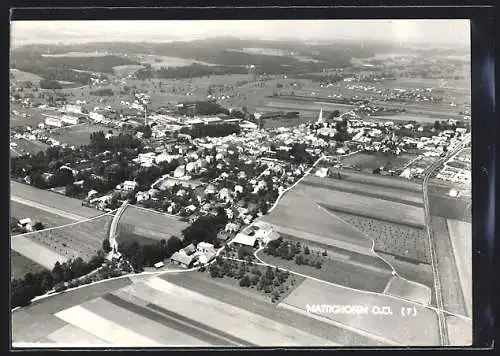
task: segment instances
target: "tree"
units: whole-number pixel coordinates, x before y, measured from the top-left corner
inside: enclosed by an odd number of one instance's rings
[[[251,285],[251,281],[248,275],[246,275],[240,280],[239,285],[242,287],[249,287]]]
[[[303,263],[303,256],[301,255],[297,255],[295,258],[295,263],[298,265],[302,265]]]
[[[373,174],[381,174],[381,170],[380,167],[376,167],[378,168],[373,169]]]
[[[434,128],[437,132],[438,131],[441,129],[441,124],[437,119],[434,124]]]
[[[40,222],[36,222],[33,227],[34,229],[34,230],[38,231],[39,230],[43,230],[45,228],[43,224]]]
[[[308,255],[310,254],[310,251],[307,245],[306,247],[305,245],[304,252],[307,256]]]
[[[108,238],[105,238],[102,243],[102,248],[104,252],[109,253],[111,250],[111,246]]]

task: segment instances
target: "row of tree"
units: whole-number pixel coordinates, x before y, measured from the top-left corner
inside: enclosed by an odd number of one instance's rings
[[[100,250],[99,253],[87,262],[80,258],[72,259],[66,262],[62,263],[57,262],[52,271],[44,270],[38,273],[27,273],[23,279],[14,279],[11,283],[11,308],[28,305],[33,298],[43,294],[53,289],[61,289],[64,283],[87,274],[102,265],[104,261],[104,254]]]

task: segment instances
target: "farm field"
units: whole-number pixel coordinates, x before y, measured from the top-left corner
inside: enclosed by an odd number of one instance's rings
[[[95,132],[102,131],[106,133],[109,129],[109,127],[103,125],[84,123],[85,124],[80,124],[69,127],[64,127],[56,130],[52,130],[51,137],[63,143],[73,146],[78,147],[82,145],[88,145],[90,142],[90,135]]]
[[[136,56],[138,61],[143,64],[148,64],[157,69],[164,67],[168,68],[171,67],[177,67],[188,66],[195,63],[202,65],[215,65],[210,63],[199,61],[192,59],[188,59],[176,57],[163,56],[159,55],[147,55],[149,54],[141,55],[141,54]]]
[[[90,208],[82,206],[82,204],[80,200],[68,197],[49,191],[40,189],[11,180],[10,183],[10,188],[11,200],[14,197],[22,198],[24,200],[35,203],[30,205],[39,205],[44,207],[57,209],[66,212],[71,212],[71,214],[82,218],[83,219],[103,214],[100,211]]]
[[[473,338],[473,329],[471,321],[467,321],[463,319],[452,316],[446,316],[446,320],[450,345],[451,346],[471,346]]]
[[[14,76],[13,81],[17,81],[22,82],[29,81],[35,84],[37,84],[42,78],[39,76],[32,73],[27,72],[23,71],[13,68],[14,69],[10,69],[10,73]]]
[[[421,304],[430,305],[432,297],[432,292],[431,288],[403,279],[397,276],[393,276],[390,281],[384,293],[390,295],[398,296],[405,299],[409,300],[414,301]]]
[[[67,224],[74,222],[74,220],[69,219],[62,216],[45,211],[29,205],[19,203],[11,200],[10,203],[10,213],[11,217],[15,217],[19,219],[27,218],[31,218],[35,222],[39,221],[43,224],[45,228],[55,227]]]
[[[22,138],[18,139],[12,139],[10,142],[16,143],[17,146],[12,148],[19,154],[22,155],[28,153],[32,154],[33,155],[39,152],[40,151],[44,151],[50,146],[46,144],[36,140],[29,140]]]
[[[375,250],[394,255],[402,259],[415,263],[430,263],[428,240],[425,229],[402,225],[390,222],[333,210],[332,213],[341,219],[352,225],[375,240]]]
[[[379,153],[368,154],[366,153],[359,153],[342,158],[342,163],[344,167],[352,166],[353,168],[359,167],[363,173],[372,174],[374,169],[382,166],[388,169],[393,169],[395,170],[399,168],[407,162],[415,157],[415,155],[408,154],[392,155],[393,154],[386,155]]]
[[[41,231],[30,233],[27,237],[31,240],[37,243],[45,246],[51,250],[63,256],[67,259],[79,257],[86,261],[90,260],[102,247],[102,241],[107,238],[109,229],[113,216],[111,215],[102,215],[104,216],[88,221],[81,222],[64,227],[54,229],[47,231]]]
[[[278,109],[290,111],[302,110],[303,111],[316,111],[319,113],[320,109],[329,110],[339,110],[346,111],[352,109],[356,107],[355,105],[341,104],[332,103],[324,102],[301,102],[299,99],[295,101],[290,100],[288,101],[271,101],[264,106],[266,107]]]
[[[336,190],[308,186],[304,184],[298,184],[293,191],[298,195],[301,196],[303,201],[305,196],[329,211],[334,210],[338,210],[349,213],[393,222],[410,226],[420,227],[424,227],[424,213],[422,208],[404,204],[389,201],[382,199],[368,197],[350,193],[335,191]]]
[[[441,285],[441,289],[443,301],[443,308],[451,312],[462,315],[467,315],[465,304],[464,295],[462,291],[460,278],[454,256],[446,219],[433,216],[431,220],[432,221],[433,235],[434,242],[437,261],[437,266]]]
[[[363,255],[371,255],[371,245],[365,242],[363,245],[359,243],[355,240],[348,243],[348,239],[331,231],[327,236],[323,236],[292,228],[288,226],[272,224],[273,230],[277,232],[282,236],[288,240],[308,244],[313,244],[324,249],[330,250],[343,256],[344,251],[353,252]],[[264,221],[269,222],[266,216]]]
[[[44,122],[47,117],[42,114],[50,114],[53,112],[34,107],[32,108],[23,108],[20,104],[16,103],[10,103],[10,110],[11,112],[10,117],[9,124],[11,128],[27,125],[33,127],[31,128],[37,127],[38,124]],[[24,118],[19,115],[12,114],[13,109],[21,114],[26,113],[29,117]]]
[[[407,261],[400,259],[393,255],[391,255],[381,252],[376,253],[386,260],[393,266],[400,276],[407,279],[424,285],[432,289],[434,284],[432,272],[430,264],[424,264],[422,263],[418,264]]]
[[[405,107],[409,114],[401,114],[386,116],[371,116],[370,119],[373,120],[385,120],[397,122],[397,121],[406,122],[411,121],[415,121],[418,123],[434,123],[435,121],[443,116],[458,117],[458,113],[443,113],[439,111],[426,110],[422,108],[409,108],[405,105],[400,105],[400,107]],[[383,105],[387,105],[384,102]]]
[[[10,276],[11,280],[24,278],[27,273],[37,273],[43,271],[45,267],[33,261],[19,253],[11,249],[10,258],[10,262],[11,274]]]
[[[102,283],[84,286],[85,287],[36,301],[29,306],[18,309],[12,313],[12,339],[13,343],[26,342],[39,342],[54,332],[68,325],[69,324],[53,315],[58,312],[101,296],[126,286],[132,283],[129,278],[119,278],[121,279],[108,280]]]
[[[350,193],[397,202],[410,205],[419,206],[423,206],[423,197],[421,193],[407,191],[383,187],[378,187],[374,190],[372,185],[345,180],[342,180],[330,178],[323,178],[313,175],[309,175],[302,180],[301,184],[310,186],[330,189]]]
[[[120,219],[118,227],[119,236],[123,233],[133,233],[134,235],[143,236],[146,238],[159,241],[162,239],[168,240],[172,236],[176,236],[182,240],[182,230],[190,225],[186,222],[181,221],[178,217],[166,215],[153,211],[129,205],[125,210]],[[118,237],[118,244],[121,238]]]
[[[453,249],[455,260],[456,262],[464,296],[467,313],[468,317],[472,315],[472,227],[470,223],[453,220],[447,220],[447,223]]]
[[[319,250],[321,251],[326,250],[329,256],[338,259],[357,265],[361,264],[367,268],[372,268],[378,270],[391,271],[390,266],[379,257],[374,254],[370,249],[362,249],[355,245],[338,243],[334,245],[334,244],[321,243],[312,239],[308,239],[302,236],[300,237],[292,229],[274,229],[274,225],[272,230],[279,232],[280,237],[287,241],[294,243],[300,242],[301,245],[306,245],[313,249]]]
[[[319,205],[311,199],[305,199],[297,190],[300,184],[291,191],[284,195],[274,210],[268,215],[264,217],[265,221],[274,225],[282,226],[305,232],[313,235],[317,235],[361,246],[366,248],[370,248],[372,243],[369,239],[351,226],[337,219],[332,218],[327,212],[323,211]]]
[[[244,340],[251,344],[261,346],[277,346],[308,345],[335,346],[335,343],[271,319],[250,312],[244,309],[225,303],[213,298],[179,286],[158,277],[154,277],[143,283],[138,283],[126,288],[127,292],[136,297],[146,300],[152,308],[168,316],[171,315],[177,319],[176,315],[181,315],[183,320],[187,323],[191,320],[207,325],[212,329],[229,334],[233,338]],[[202,313],[203,318],[199,318]]]
[[[471,200],[462,200],[445,196],[441,196],[429,194],[430,208],[431,214],[437,216],[442,217],[448,219],[457,220],[472,223]]]
[[[225,286],[214,283],[214,279],[208,276],[204,273],[194,272],[171,274],[165,274],[159,277],[177,285],[194,291],[228,304],[242,308],[256,315],[262,316],[290,326],[313,334],[319,337],[330,340],[340,345],[384,345],[367,337],[331,324],[321,321],[284,309],[275,307],[276,305],[258,298],[243,293],[243,288],[229,291]]]
[[[356,264],[349,263],[349,260],[344,261],[341,259],[330,256],[324,257],[321,269],[306,265],[298,265],[292,260],[284,260],[278,257],[268,255],[263,252],[259,252],[258,255],[260,259],[269,264],[295,272],[329,282],[360,290],[365,290],[382,293],[391,277],[391,270],[386,270],[376,269],[368,265],[365,267],[362,263]]]
[[[400,300],[386,296],[359,292],[310,280],[306,280],[287,297],[280,305],[289,306],[305,311],[307,310],[307,305],[319,305],[323,304],[332,305],[360,305],[367,306],[368,314],[316,313],[314,314],[351,327],[360,329],[377,337],[391,340],[396,344],[408,346],[439,346],[439,337],[437,317],[434,311]],[[403,318],[400,313],[402,307],[417,307],[417,317]],[[392,315],[376,315],[371,312],[374,306],[391,308]]]
[[[142,65],[120,65],[122,66],[117,66],[113,67],[114,74],[120,77],[126,77],[133,74],[140,69],[144,68],[144,66]]]
[[[351,170],[342,170],[341,174],[343,179],[345,180],[367,184],[378,187],[386,187],[395,189],[406,190],[417,192],[422,194],[422,185],[416,182],[409,181],[398,177],[384,176],[377,175],[371,174],[366,174],[358,172]]]
[[[63,262],[67,260],[64,256],[26,236],[20,235],[11,237],[11,249],[16,252],[22,255],[28,259],[45,268],[52,270],[56,262]],[[24,267],[24,261],[18,259],[18,262],[22,262]],[[20,268],[17,264],[13,269]]]

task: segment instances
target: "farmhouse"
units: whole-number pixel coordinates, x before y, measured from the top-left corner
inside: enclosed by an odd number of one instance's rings
[[[17,225],[18,225],[18,227],[22,228],[29,232],[33,231],[33,224],[31,218],[20,219],[19,221]]]
[[[194,261],[194,255],[188,255],[183,251],[185,250],[181,250],[179,251],[174,253],[171,257],[171,262],[184,268],[188,268],[191,267]]]
[[[216,250],[215,249],[213,244],[206,242],[201,242],[197,244],[196,251],[199,253],[204,253],[212,251]]]

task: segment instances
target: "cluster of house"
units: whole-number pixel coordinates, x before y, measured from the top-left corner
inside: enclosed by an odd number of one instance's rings
[[[208,263],[216,257],[217,252],[213,244],[206,242],[199,242],[196,246],[192,243],[176,252],[170,257],[170,262],[181,267],[185,268],[189,268],[194,267]],[[162,266],[162,264],[158,264],[157,268]]]

